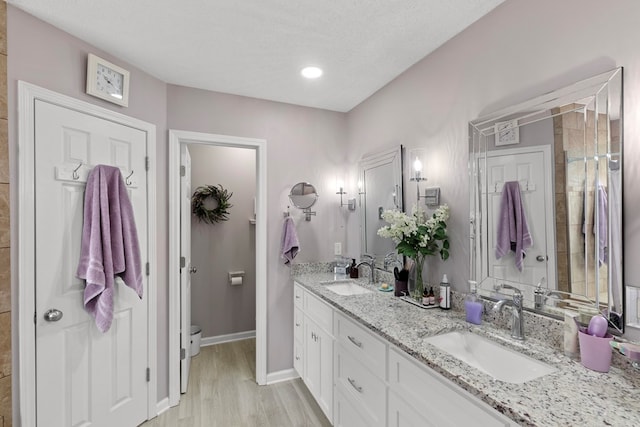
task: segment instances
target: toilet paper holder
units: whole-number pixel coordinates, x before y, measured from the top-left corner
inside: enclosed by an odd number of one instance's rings
[[[233,272],[228,272],[229,284],[233,286],[237,286],[242,284],[245,273],[244,271],[231,271]]]

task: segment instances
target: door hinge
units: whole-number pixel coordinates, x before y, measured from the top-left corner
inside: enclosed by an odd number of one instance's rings
[[[150,274],[150,264],[148,261],[146,264],[146,275],[149,276]]]
[[[150,369],[148,366],[146,369],[146,381],[149,382],[150,382]]]
[[[180,257],[180,268],[184,268],[186,265],[186,258],[184,257]]]
[[[145,159],[145,170],[148,171],[149,171],[150,165],[150,160],[148,156],[146,156]]]
[[[185,348],[181,348],[180,351],[180,360],[184,360],[186,357],[186,350]]]
[[[183,165],[181,165],[180,168],[180,176],[182,177],[186,176],[186,167]]]
[[[34,324],[37,324],[37,312],[34,312],[34,316],[33,318]]]

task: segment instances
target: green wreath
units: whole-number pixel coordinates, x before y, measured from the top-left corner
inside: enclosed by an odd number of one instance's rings
[[[201,186],[196,189],[193,195],[191,204],[192,208],[192,213],[202,222],[213,224],[222,221],[228,220],[228,209],[233,206],[228,202],[233,193],[230,193],[219,184],[218,186],[210,185]],[[217,202],[217,206],[213,209],[207,209],[203,203],[209,198],[213,198]]]

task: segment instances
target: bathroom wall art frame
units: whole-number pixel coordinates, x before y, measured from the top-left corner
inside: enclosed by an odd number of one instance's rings
[[[495,287],[502,283],[518,286],[525,296],[525,307],[553,317],[561,316],[565,309],[588,312],[598,310],[607,316],[613,329],[623,332],[625,300],[622,259],[622,230],[623,100],[622,71],[620,67],[487,115],[469,123],[470,226],[470,277],[477,282],[480,295],[492,299],[510,297],[496,292]],[[552,229],[555,242],[553,253],[546,253],[541,249],[527,253],[524,259],[522,273],[495,263],[495,241],[493,235],[496,219],[490,210],[497,205],[491,194],[500,191],[497,174],[487,162],[498,150],[509,149],[495,145],[495,123],[514,120],[517,124],[521,147],[549,146],[552,154],[551,169],[541,177],[547,188],[552,188],[552,209],[544,213],[551,219],[544,226]],[[516,162],[515,178],[523,189],[527,169]],[[527,272],[527,266],[542,265],[552,265],[539,277]],[[523,190],[524,212],[534,208],[527,205],[527,195]]]

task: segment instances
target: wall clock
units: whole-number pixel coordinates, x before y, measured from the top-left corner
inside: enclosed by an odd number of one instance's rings
[[[128,107],[129,89],[129,71],[128,71],[108,61],[89,53],[87,64],[87,74],[86,93],[91,95],[125,107]]]
[[[494,126],[495,136],[495,146],[517,144],[520,142],[519,139],[519,128],[517,120],[508,120],[510,121],[496,122]]]

